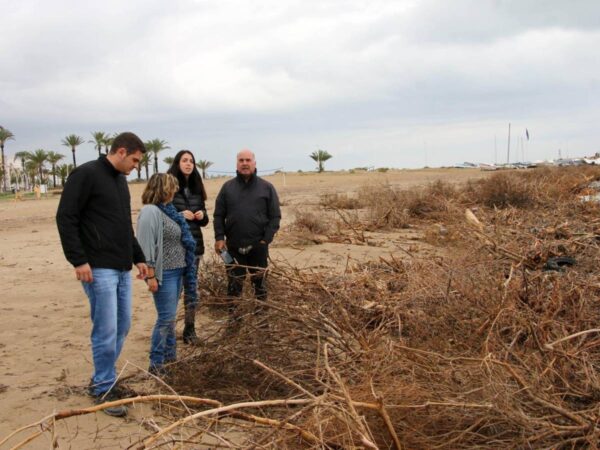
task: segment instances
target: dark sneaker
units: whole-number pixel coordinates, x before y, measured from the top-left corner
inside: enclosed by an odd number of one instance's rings
[[[90,381],[86,389],[87,395],[95,399],[96,395],[94,391],[94,385],[92,379],[90,379]]]
[[[136,396],[138,394],[134,390],[125,385],[122,384],[117,381],[111,388],[112,395],[116,396],[120,399],[132,397]],[[95,387],[91,379],[86,390],[87,394],[91,397],[95,399],[99,396],[95,392]]]
[[[111,390],[112,394],[118,398],[116,399],[123,399],[136,396],[137,394],[134,390],[130,388],[125,385],[119,383],[114,385]]]
[[[119,400],[123,398],[123,392],[115,386],[114,388],[109,391],[95,396],[95,403],[99,405],[105,403],[107,403]],[[128,411],[127,406],[123,405],[119,405],[117,406],[113,406],[103,409],[104,413],[110,416],[117,417],[125,417]]]

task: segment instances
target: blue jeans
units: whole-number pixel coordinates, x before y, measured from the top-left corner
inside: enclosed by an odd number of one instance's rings
[[[91,341],[94,365],[94,372],[91,383],[91,390],[96,395],[104,394],[116,381],[116,362],[121,352],[126,337],[130,329],[132,308],[131,303],[131,278],[130,271],[121,271],[112,269],[92,268],[93,282],[89,283],[82,283],[83,288],[89,299],[92,323]]]
[[[150,367],[159,368],[166,363],[176,360],[176,342],[175,327],[177,306],[182,287],[184,268],[168,270],[163,271],[162,277],[162,281],[157,292],[153,293],[154,300],[157,313],[157,320],[152,333],[150,356]]]

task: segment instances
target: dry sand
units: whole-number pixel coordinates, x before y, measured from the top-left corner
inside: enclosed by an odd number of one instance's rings
[[[13,431],[57,411],[91,406],[93,401],[84,395],[92,369],[89,340],[90,326],[88,301],[62,253],[54,219],[59,196],[50,196],[41,200],[0,201],[0,441]],[[377,246],[354,245],[348,243],[285,247],[276,241],[285,241],[286,229],[293,220],[295,209],[314,209],[322,193],[353,192],[368,184],[385,183],[406,187],[440,180],[460,182],[470,178],[486,176],[482,171],[461,169],[429,169],[408,171],[308,174],[277,174],[267,177],[277,188],[283,205],[282,228],[271,249],[271,258],[278,264],[290,264],[300,267],[343,267],[348,259],[367,260],[391,253],[398,257],[404,257],[402,249],[419,240],[419,231],[373,235],[371,239],[378,242]],[[136,441],[138,436],[150,434],[154,412],[149,406],[131,408],[127,419],[114,419],[100,413],[70,419],[57,426],[60,448],[124,448]],[[147,368],[150,336],[155,317],[154,306],[143,282],[135,280],[133,292],[133,324],[119,363],[119,368],[126,366],[124,373],[135,373],[135,366]],[[211,217],[215,197],[225,178],[207,180],[209,213]],[[140,197],[144,185],[133,183],[130,187],[134,221],[141,206]],[[47,433],[24,448],[51,448],[51,436]],[[215,258],[211,251],[214,240],[211,223],[204,231],[208,259]],[[32,429],[12,439],[0,448],[10,448],[37,430]],[[180,355],[185,355],[186,349],[180,344]]]

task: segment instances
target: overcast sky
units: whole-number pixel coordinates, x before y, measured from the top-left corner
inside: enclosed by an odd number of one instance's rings
[[[363,166],[408,167],[438,166],[464,162],[506,162],[508,123],[512,124],[511,159],[537,160],[555,157],[588,155],[600,151],[600,57],[600,0],[569,0],[324,0],[314,1],[266,0],[154,0],[104,1],[0,0],[0,124],[14,133],[16,140],[6,142],[6,153],[41,148],[65,153],[70,160],[70,150],[60,145],[62,137],[74,133],[91,140],[91,131],[135,131],[143,140],[164,139],[172,147],[159,157],[172,155],[179,149],[190,148],[198,158],[214,161],[213,170],[233,171],[236,151],[248,147],[256,152],[259,169],[312,170],[315,164],[307,155],[322,148],[334,156],[325,166],[333,170]],[[78,148],[78,164],[96,156],[91,142]],[[525,140],[526,127],[532,139]]]

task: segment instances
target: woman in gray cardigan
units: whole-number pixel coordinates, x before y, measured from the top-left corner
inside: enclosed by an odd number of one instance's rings
[[[184,283],[192,292],[196,292],[196,280],[194,263],[195,257],[195,242],[185,221],[171,203],[178,188],[178,181],[170,174],[154,174],[149,180],[142,196],[142,202],[145,206],[141,209],[137,225],[137,239],[145,255],[149,269],[147,281],[149,289],[153,294],[154,301],[157,312],[157,320],[152,334],[149,371],[154,374],[164,375],[164,365],[176,360],[176,348],[175,325],[178,300]]]

